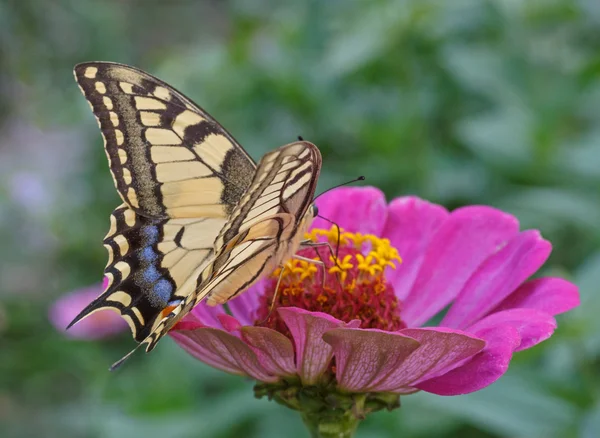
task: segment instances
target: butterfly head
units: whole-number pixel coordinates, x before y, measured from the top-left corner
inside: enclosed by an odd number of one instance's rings
[[[300,225],[299,229],[302,236],[306,231],[307,232],[314,219],[318,214],[318,208],[314,202],[306,211],[303,216]]]

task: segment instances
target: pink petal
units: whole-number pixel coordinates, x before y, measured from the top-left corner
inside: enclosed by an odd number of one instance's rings
[[[523,284],[496,307],[493,312],[515,308],[525,308],[536,309],[552,315],[556,315],[567,311],[579,305],[580,303],[578,288],[575,284],[561,278],[549,277],[531,280]]]
[[[303,309],[291,307],[277,309],[292,335],[296,353],[296,369],[303,384],[308,385],[316,384],[320,378],[330,365],[332,354],[332,347],[324,342],[322,338],[324,333],[332,329],[347,326],[344,322],[324,313],[307,311]]]
[[[426,249],[436,231],[449,214],[445,208],[413,196],[395,198],[388,207],[388,216],[383,233],[383,237],[387,237],[398,251],[403,261],[395,269],[387,268],[386,273],[387,280],[392,284],[399,299],[404,300],[409,293],[424,259]]]
[[[421,345],[419,349],[412,354],[404,366],[414,371],[408,382],[399,386],[413,386],[417,380],[425,380],[445,373],[463,361],[483,350],[486,344],[484,340],[468,333],[443,327],[427,328],[404,329],[399,332],[418,341]],[[401,382],[393,382],[397,385]]]
[[[187,324],[178,323],[168,334],[173,338],[178,345],[188,353],[197,359],[213,367],[229,373],[246,376],[247,375],[236,363],[230,363],[235,361],[224,358],[219,354],[196,343],[196,341],[183,333],[193,333],[196,329],[200,329],[203,327],[187,327]]]
[[[220,329],[222,325],[218,317],[220,315],[226,314],[225,313],[222,306],[223,305],[209,306],[203,301],[197,305],[191,310],[189,314],[184,317],[184,320],[189,320],[189,318],[193,317],[195,321],[196,321],[206,326]]]
[[[450,303],[458,294],[473,273],[483,261],[518,232],[518,221],[512,216],[490,207],[478,206],[459,208],[452,212],[437,232],[427,250],[420,270],[411,291],[404,303],[403,320],[411,327],[423,324]]]
[[[460,293],[440,325],[455,328],[465,328],[485,315],[539,269],[547,259],[551,251],[551,246],[549,242],[541,238],[539,231],[530,230],[521,233],[513,238],[505,247],[488,258],[477,270]]]
[[[351,232],[371,233],[380,236],[387,218],[387,207],[384,194],[378,189],[374,187],[342,187],[333,190],[318,198],[316,202],[320,215],[336,223],[345,230]],[[311,228],[318,228],[329,229],[332,225],[323,219],[315,218]]]
[[[196,309],[192,309],[189,313],[184,316],[171,330],[179,330],[177,329],[186,330],[191,330],[203,327],[207,327],[207,325],[201,322],[196,313]],[[216,325],[216,329],[221,327]]]
[[[272,382],[277,381],[278,377],[272,375],[263,367],[253,350],[244,342],[238,338],[222,330],[207,327],[193,330],[171,330],[169,333],[182,348],[199,360],[224,371],[240,375],[246,375],[263,382]]]
[[[176,323],[174,327],[171,330],[177,331],[182,330],[193,330],[206,327],[206,326],[196,321],[194,316],[187,315],[184,319]]]
[[[246,326],[241,329],[243,340],[252,347],[263,367],[271,374],[282,376],[290,376],[295,375],[296,371],[294,356],[294,347],[288,338],[279,332],[263,327],[256,327]]]
[[[479,321],[468,329],[471,332],[477,332],[499,326],[504,326],[509,325],[516,329],[520,336],[521,340],[520,344],[515,351],[523,350],[531,347],[549,338],[553,333],[556,327],[556,322],[553,316],[547,313],[533,309],[511,309],[492,314]]]
[[[241,324],[240,323],[237,319],[232,316],[225,314],[218,314],[217,317],[221,324],[223,328],[224,329],[228,332],[232,332],[237,331],[241,328]]]
[[[380,391],[381,383],[385,384],[392,373],[405,375],[398,371],[411,353],[415,351],[421,345],[416,340],[398,333],[381,331],[376,329],[338,328],[326,332],[323,336],[324,341],[331,345],[336,359],[336,376],[338,387],[346,391],[355,392]]]
[[[95,312],[87,317],[80,321],[68,330],[65,330],[67,326],[88,304],[99,296],[103,292],[104,288],[101,284],[92,286],[74,291],[59,298],[50,308],[48,316],[50,321],[56,329],[71,338],[93,340],[110,337],[126,331],[129,327],[118,312],[108,309]]]
[[[463,365],[445,374],[419,383],[415,386],[421,390],[440,395],[456,395],[470,393],[481,389],[493,383],[506,372],[511,359],[513,350],[518,347],[520,340],[519,332],[511,326],[497,326],[475,334],[486,341],[486,346],[483,351],[477,354],[470,360]]]
[[[255,321],[254,322],[255,313],[259,305],[259,297],[264,294],[265,285],[268,283],[268,279],[263,278],[230,301],[227,304],[233,316],[244,325],[253,325]]]

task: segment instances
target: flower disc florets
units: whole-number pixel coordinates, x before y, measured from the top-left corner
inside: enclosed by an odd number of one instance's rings
[[[287,262],[283,268],[283,274],[279,268],[272,274],[256,313],[256,324],[272,328],[287,334],[287,327],[274,310],[278,307],[297,307],[307,310],[327,313],[342,321],[361,320],[360,328],[374,328],[389,331],[395,331],[406,327],[400,317],[401,303],[396,296],[392,286],[385,280],[385,268],[389,266],[395,268],[401,260],[396,249],[392,247],[389,240],[366,234],[343,232],[338,236],[337,228],[333,227],[329,230],[315,229],[306,234],[306,239],[315,243],[330,244],[300,250],[297,255],[302,258],[294,258]],[[280,274],[281,280],[277,293],[275,291]]]

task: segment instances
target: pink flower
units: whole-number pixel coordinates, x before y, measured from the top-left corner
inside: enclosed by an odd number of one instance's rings
[[[100,295],[105,288],[107,280],[105,276],[103,283],[76,290],[65,295],[60,298],[53,304],[49,310],[49,319],[56,329],[70,337],[80,339],[93,340],[105,338],[118,334],[127,330],[128,326],[118,313],[110,310],[102,310],[94,313],[66,331],[67,325],[92,301]]]
[[[176,342],[196,358],[223,371],[251,377],[261,382],[267,393],[288,404],[282,391],[295,387],[328,387],[341,394],[409,394],[420,390],[443,395],[465,394],[487,387],[505,373],[514,352],[532,347],[550,337],[556,327],[554,316],[580,304],[577,286],[563,279],[552,277],[529,279],[546,262],[552,247],[536,230],[520,231],[516,217],[490,207],[468,206],[449,212],[444,208],[415,197],[400,197],[387,204],[383,195],[377,188],[337,188],[318,199],[319,213],[343,227],[339,251],[339,266],[335,266],[326,248],[318,251],[329,271],[324,280],[321,267],[300,261],[289,262],[273,311],[266,323],[261,323],[269,314],[276,277],[265,279],[229,303],[230,317],[221,306],[212,308],[200,303],[171,333]],[[337,235],[327,222],[317,218],[313,223],[312,239],[329,239],[335,251]],[[447,309],[437,326],[423,325]],[[316,256],[314,249],[303,249],[299,254],[311,258]]]

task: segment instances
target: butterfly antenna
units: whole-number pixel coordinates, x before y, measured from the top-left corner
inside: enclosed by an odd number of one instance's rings
[[[117,369],[130,357],[144,344],[140,343],[132,350],[122,358],[109,367],[109,371],[114,371]]]
[[[359,181],[363,181],[366,179],[365,176],[359,176],[359,177],[349,181],[343,183],[332,187],[327,189],[316,196],[313,200],[314,201],[324,194],[334,189],[353,183]]]

